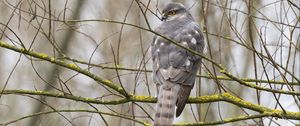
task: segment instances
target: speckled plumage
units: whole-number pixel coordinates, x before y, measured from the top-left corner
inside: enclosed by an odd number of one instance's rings
[[[154,83],[157,84],[158,92],[158,97],[157,110],[155,115],[155,119],[154,126],[167,126],[172,124],[174,117],[175,105],[177,106],[176,113],[177,118],[181,113],[185,106],[187,100],[189,96],[190,92],[194,85],[196,74],[200,66],[201,62],[201,57],[193,55],[193,54],[182,48],[155,34],[151,46],[151,50],[153,65],[153,75]],[[174,3],[169,3],[162,12],[166,14],[170,11],[178,10],[175,15],[171,15],[174,17],[167,17],[165,21],[161,25],[157,27],[155,31],[161,35],[173,40],[184,46],[200,53],[204,52],[203,51],[204,45],[204,41],[202,33],[198,24],[196,23],[191,15],[182,4]]]

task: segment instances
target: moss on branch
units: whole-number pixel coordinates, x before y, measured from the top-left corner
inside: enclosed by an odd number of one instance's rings
[[[262,87],[261,87],[249,82],[246,82],[236,77],[225,71],[221,71],[221,73],[225,74],[227,76],[233,80],[234,80],[245,86],[253,88],[260,90],[266,91],[274,93],[287,94],[291,95],[295,95],[299,96],[300,94],[300,92],[294,91],[292,91],[278,90]]]
[[[119,114],[106,112],[98,111],[94,110],[90,110],[81,108],[82,109],[72,109],[56,110],[48,111],[36,113],[25,116],[22,117],[11,121],[6,122],[2,124],[0,122],[0,126],[4,126],[9,125],[18,121],[28,118],[36,116],[38,116],[46,114],[58,113],[62,113],[67,112],[67,113],[74,112],[79,112],[83,113],[81,112],[91,113],[95,113],[111,116],[118,117],[129,120],[136,122],[145,126],[150,126],[150,124],[146,122],[139,120],[136,119],[131,117]]]
[[[138,69],[123,67],[118,66],[118,67],[113,66],[109,66],[96,64],[91,63],[80,60],[75,59],[68,57],[64,57],[64,58],[73,62],[74,62],[91,66],[96,67],[103,69],[118,70],[131,71],[135,71],[150,72],[148,73],[152,72],[152,70]],[[246,82],[251,82],[266,83],[279,84],[284,85],[287,83],[283,81],[269,80],[262,80],[250,78],[241,78],[239,79]],[[236,81],[228,77],[224,76],[217,76],[215,77],[207,75],[197,75],[197,77],[209,79],[225,80],[228,81]],[[300,86],[300,83],[296,82],[288,82],[289,86],[290,85]]]
[[[6,43],[0,40],[0,46],[23,54],[47,61],[66,68],[76,71],[85,75],[97,81],[116,91],[124,96],[114,100],[102,100],[91,98],[87,98],[61,93],[54,93],[42,91],[20,90],[3,90],[2,94],[6,95],[10,94],[17,95],[30,95],[45,96],[50,97],[61,98],[88,103],[98,104],[115,105],[131,102],[156,103],[156,97],[147,96],[127,95],[128,93],[120,86],[114,83],[109,80],[102,78],[92,73],[87,70],[81,68],[77,65],[73,63],[68,63],[62,60],[56,59],[43,53],[40,53],[28,50],[24,48],[20,48]],[[186,123],[177,125],[214,125],[243,120],[265,117],[274,117],[288,119],[293,119],[300,120],[300,112],[293,112],[278,110],[276,110],[259,105],[248,102],[243,100],[228,93],[219,94],[197,97],[189,97],[188,103],[198,104],[203,103],[219,102],[224,101],[241,107],[245,108],[261,113],[257,115],[250,115],[231,118],[213,122]],[[300,92],[291,91],[277,90],[261,87],[246,81],[260,82],[257,80],[251,80],[241,79],[234,76],[227,72],[225,68],[211,60],[207,58],[205,59],[209,61],[220,68],[220,72],[227,76],[227,77],[220,76],[216,77],[208,77],[206,78],[216,79],[231,80],[236,81],[243,85],[260,90],[268,91],[268,92],[285,94],[294,95],[300,95]],[[116,67],[112,69],[118,69],[130,70],[129,68]],[[100,67],[103,68],[111,69],[113,68],[107,67]],[[202,55],[196,54],[202,57]],[[279,85],[284,83],[278,83]],[[145,123],[146,126],[149,123]],[[271,81],[266,81],[269,83]],[[299,85],[298,83],[294,85]]]
[[[40,59],[50,62],[63,67],[76,71],[85,75],[88,76],[96,81],[97,81],[107,86],[125,96],[127,95],[126,91],[121,87],[115,84],[109,80],[102,78],[88,71],[89,70],[81,69],[80,67],[73,63],[67,63],[61,60],[57,59],[54,58],[47,55],[47,54],[35,52],[34,51],[30,51],[24,48],[19,48],[15,46],[8,44],[2,41],[0,41],[0,46],[17,52],[34,57]]]
[[[238,106],[244,108],[255,111],[261,113],[261,116],[277,117],[278,118],[291,119],[300,120],[300,112],[293,112],[285,111],[285,113],[281,110],[277,110],[269,108],[249,102],[243,100],[235,96],[228,93],[223,93],[221,94],[209,95],[197,97],[190,97],[187,103],[199,104],[202,103],[223,102],[222,101],[230,103]],[[156,103],[156,99],[155,97],[147,96],[129,95],[129,97],[126,97],[114,100],[102,100],[91,98],[87,98],[68,94],[58,93],[53,93],[42,91],[20,90],[3,90],[2,94],[6,95],[10,94],[21,95],[34,95],[51,97],[62,98],[71,100],[75,101],[79,101],[87,103],[99,104],[112,105],[125,104],[123,103],[133,102],[154,103]],[[232,121],[228,122],[231,122],[235,120],[237,121],[241,120],[238,118],[228,119]],[[228,120],[222,120],[224,121],[217,123],[224,123],[228,121]],[[248,116],[246,117],[242,117],[245,118],[249,118]]]
[[[115,84],[109,80],[100,77],[92,73],[87,70],[81,68],[75,64],[73,63],[67,63],[62,60],[56,59],[53,57],[47,55],[47,54],[30,51],[24,48],[19,48],[15,46],[5,43],[7,42],[0,41],[0,46],[17,52],[27,55],[44,60],[69,69],[76,71],[90,77],[95,80],[105,85],[118,92],[124,96],[128,96],[126,92],[122,87]],[[243,79],[245,80],[236,77],[228,73],[222,66],[222,65],[215,63],[220,68],[221,68],[220,72],[226,75],[227,77],[220,76],[216,77],[210,77],[213,79],[218,79],[229,80],[236,81],[243,85],[253,88],[270,92],[294,95],[300,95],[300,93],[299,92],[291,91],[278,90],[270,89],[258,86],[254,84],[248,83],[249,79]],[[101,68],[117,69],[130,70],[129,68],[123,68],[119,67],[115,68],[111,67],[104,67],[102,66]],[[81,63],[85,63],[85,62],[72,59]],[[276,83],[280,84],[284,84],[281,82],[276,82]],[[66,58],[70,60],[72,58]],[[264,79],[262,82],[266,82]],[[300,85],[296,83],[295,85]],[[268,82],[270,82],[271,81],[266,81]],[[209,77],[210,76],[206,77],[209,78]],[[259,82],[259,81],[255,81],[258,82]]]

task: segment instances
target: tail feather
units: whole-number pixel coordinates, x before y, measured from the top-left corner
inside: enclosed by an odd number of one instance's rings
[[[190,94],[192,87],[190,86],[181,86],[181,87],[178,94],[178,99],[176,104],[177,108],[176,113],[176,117],[178,117],[182,112],[185,106]]]
[[[171,126],[174,118],[175,108],[175,107],[180,86],[175,84],[174,85],[170,87],[164,85],[160,86],[158,97],[157,107],[155,116],[154,125],[155,126]]]

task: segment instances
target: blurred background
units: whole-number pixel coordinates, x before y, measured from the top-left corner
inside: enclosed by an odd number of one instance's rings
[[[172,2],[181,2],[188,8],[203,30],[206,42],[205,56],[222,65],[229,72],[236,77],[247,80],[254,84],[266,88],[299,92],[300,81],[300,0],[172,0],[53,0],[0,0],[0,40],[20,48],[24,47],[29,50],[46,54],[68,63],[73,63],[84,69],[124,87],[128,93],[136,95],[156,96],[156,89],[152,81],[151,73],[144,70],[152,70],[152,63],[150,59],[149,49],[154,33],[121,23],[115,23],[110,21],[124,22],[148,29],[155,29],[160,23],[161,11],[166,4]],[[92,104],[59,98],[21,94],[0,94],[0,124],[17,120],[9,125],[22,126],[45,126],[76,125],[80,126],[93,125],[125,126],[134,125],[142,125],[131,120],[113,116],[89,113],[73,112],[45,114],[27,117],[32,114],[57,109],[88,109],[123,115],[142,121],[151,123],[155,110],[155,104],[138,102],[134,103],[131,102],[117,105],[110,105]],[[84,97],[108,100],[118,98],[117,93],[88,77],[75,71],[1,47],[0,48],[0,90],[40,90],[55,93],[64,93]],[[221,79],[225,77],[218,68],[208,61],[204,60],[201,73],[191,94],[192,96],[220,94],[226,91],[246,101],[273,109],[282,109],[293,112],[299,112],[299,96],[292,95],[276,94],[244,86],[235,81]],[[182,122],[200,122],[218,121],[228,118],[234,118],[239,116],[259,113],[225,102],[214,102],[202,104],[188,104],[180,117],[175,119],[175,123]],[[245,125],[295,125],[300,123],[295,120],[266,117],[265,118],[251,119],[223,124],[228,126]],[[129,68],[125,70],[116,70],[116,68]]]

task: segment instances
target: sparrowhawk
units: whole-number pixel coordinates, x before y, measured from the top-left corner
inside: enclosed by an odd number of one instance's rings
[[[199,26],[186,8],[182,4],[178,3],[170,3],[163,9],[162,14],[162,23],[154,30],[160,35],[155,35],[151,44],[151,52],[153,64],[153,76],[154,82],[157,86],[158,94],[157,110],[156,111],[154,123],[155,126],[168,126],[172,124],[174,118],[175,106],[177,106],[176,113],[177,118],[182,112],[185,106],[187,100],[194,85],[196,74],[201,64],[201,57],[194,55],[189,51],[183,48],[178,46],[160,36],[164,36],[168,38],[185,47],[195,51],[199,53],[203,52],[204,45],[204,41],[202,33]]]

